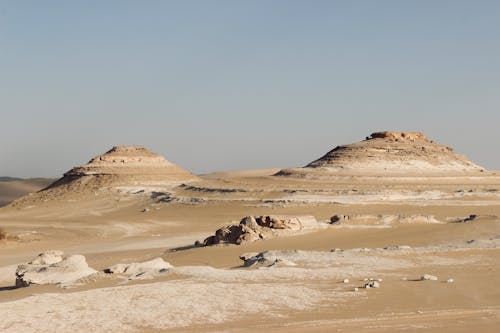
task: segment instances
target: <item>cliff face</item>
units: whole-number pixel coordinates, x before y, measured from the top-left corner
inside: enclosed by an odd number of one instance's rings
[[[320,158],[299,169],[288,169],[280,171],[277,175],[290,175],[311,170],[315,172],[336,173],[392,174],[406,174],[410,173],[425,174],[449,174],[482,172],[482,168],[465,157],[454,152],[452,148],[429,141],[423,133],[417,132],[386,132],[374,132],[363,141],[337,147],[330,151]]]

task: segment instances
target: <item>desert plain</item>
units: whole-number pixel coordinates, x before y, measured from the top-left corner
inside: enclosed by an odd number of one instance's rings
[[[433,142],[421,133],[377,132],[356,143],[340,146],[314,161],[304,161],[305,166],[194,175],[143,147],[119,146],[68,172],[59,180],[9,181],[0,187],[6,206],[0,208],[0,227],[3,231],[0,248],[0,332],[410,332],[499,332],[500,321],[500,173],[482,168],[450,148]]]

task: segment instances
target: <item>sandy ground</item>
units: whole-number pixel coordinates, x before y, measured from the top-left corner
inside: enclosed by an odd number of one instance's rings
[[[166,188],[159,200],[147,187],[113,189],[87,193],[72,193],[56,198],[42,196],[0,209],[0,226],[12,236],[0,242],[0,332],[253,332],[259,330],[271,332],[497,332],[500,324],[500,238],[500,177],[436,177],[432,178],[410,177],[390,179],[377,177],[356,178],[345,176],[332,180],[291,179],[269,176],[277,170],[264,170],[205,175],[201,180],[178,187]],[[137,262],[160,257],[174,266],[169,272],[154,279],[129,281],[102,273],[79,282],[71,288],[52,286],[34,286],[18,289],[13,288],[15,267],[48,249],[58,249],[70,254],[83,254],[92,268],[101,270],[117,263]],[[265,214],[314,215],[319,221],[327,221],[333,214],[367,216],[372,218],[350,220],[343,224],[299,235],[256,242],[239,246],[191,247],[194,242],[210,235],[218,228],[246,216]],[[251,267],[243,267],[239,256],[245,252],[267,252],[270,257],[283,259],[273,266],[273,260]],[[384,216],[416,216],[433,216],[432,223],[401,219],[384,220]],[[381,288],[363,289],[366,278],[381,278]],[[422,274],[436,275],[439,281],[417,281]],[[453,221],[473,214],[480,217],[464,224]],[[386,248],[399,245],[411,248]]]
[[[20,197],[29,193],[36,192],[47,186],[55,180],[53,179],[38,178],[34,179],[22,179],[0,180],[0,207],[4,206],[15,199]]]

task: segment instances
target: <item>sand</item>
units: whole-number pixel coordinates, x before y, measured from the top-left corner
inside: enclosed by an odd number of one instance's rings
[[[9,179],[5,178],[0,178],[0,207],[6,205],[15,199],[16,199],[29,193],[36,192],[47,186],[55,180],[53,179],[38,178],[36,179]]]
[[[272,177],[279,169],[218,173],[175,184],[166,183],[156,186],[140,183],[124,185],[123,178],[115,187],[111,181],[98,190],[52,191],[32,195],[0,210],[0,226],[13,237],[0,241],[0,332],[251,332],[256,331],[277,332],[497,332],[500,324],[500,178],[493,172],[483,175],[423,176],[416,173],[402,176],[350,175],[344,173],[323,178]],[[335,214],[350,216],[346,221],[317,230],[239,245],[195,247],[194,242],[213,234],[220,227],[234,223],[249,215],[311,215],[324,224]],[[14,272],[18,264],[25,263],[45,250],[60,250],[68,254],[84,255],[90,267],[101,272],[67,285],[38,285],[16,289]],[[138,280],[125,274],[106,274],[101,271],[114,265],[146,262],[161,257],[167,270]],[[246,266],[239,256],[246,253],[260,254],[261,261]],[[380,280],[380,288],[363,288],[370,278]],[[437,275],[438,281],[419,281],[423,274]],[[471,214],[475,219],[466,221]]]

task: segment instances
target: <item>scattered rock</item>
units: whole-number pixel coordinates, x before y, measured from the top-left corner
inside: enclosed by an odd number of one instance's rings
[[[285,259],[277,258],[273,263],[267,266],[268,268],[273,267],[293,267],[298,265],[289,260]]]
[[[112,274],[117,274],[126,275],[128,280],[141,279],[146,279],[153,278],[161,274],[168,272],[169,269],[173,268],[173,266],[161,258],[157,258],[152,260],[140,263],[122,264],[118,264],[104,270],[105,273]]]
[[[453,278],[448,279],[446,282],[449,283],[454,283],[455,282]]]
[[[476,220],[478,217],[478,215],[474,214],[472,214],[467,217],[459,219],[455,222],[464,223],[465,223]]]
[[[330,223],[333,224],[341,224],[346,221],[349,220],[349,216],[347,215],[333,215],[330,219]]]
[[[437,281],[438,279],[438,277],[432,275],[426,274],[425,274],[420,277],[420,280],[425,281]]]
[[[364,287],[367,289],[374,288],[380,288],[380,283],[377,281],[372,281],[368,283],[366,283]]]
[[[244,267],[258,266],[257,265],[261,268],[284,267],[292,267],[297,266],[297,264],[289,260],[281,258],[269,258],[265,257],[266,251],[262,253],[249,253],[241,255],[240,259],[244,261]]]
[[[98,272],[89,267],[83,255],[77,255],[65,256],[63,252],[59,251],[47,251],[40,254],[33,260],[25,264],[19,265],[16,271],[16,287],[26,287],[33,284],[68,284]]]
[[[257,252],[253,252],[249,253],[246,253],[239,256],[239,257],[242,261],[246,261],[250,259],[250,258],[254,258],[258,256],[260,254]]]

